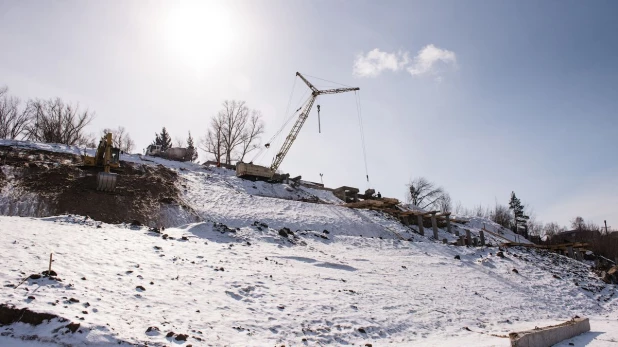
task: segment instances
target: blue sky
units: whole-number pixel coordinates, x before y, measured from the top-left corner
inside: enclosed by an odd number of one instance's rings
[[[281,167],[286,171],[318,182],[322,172],[327,186],[374,187],[386,196],[403,198],[409,178],[424,176],[444,187],[454,199],[467,206],[507,203],[511,190],[535,210],[538,220],[566,225],[576,215],[618,228],[618,116],[618,72],[617,3],[613,1],[251,1],[204,2],[124,1],[4,1],[0,2],[0,85],[8,85],[12,93],[23,98],[60,96],[98,113],[89,131],[96,132],[105,127],[125,126],[142,150],[163,125],[175,136],[185,137],[189,129],[196,138],[205,133],[209,117],[215,114],[224,99],[244,100],[264,114],[267,131],[264,142],[281,127],[296,71],[361,88],[360,95],[365,132],[370,183],[366,183],[354,94],[321,96],[323,132],[318,134],[315,109]],[[301,98],[305,86],[296,82],[294,98]],[[369,70],[354,71],[359,58]],[[268,153],[261,158],[266,165],[275,153]]]

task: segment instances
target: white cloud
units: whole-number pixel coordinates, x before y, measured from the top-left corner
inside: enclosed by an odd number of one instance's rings
[[[440,62],[455,67],[457,63],[456,59],[456,55],[454,52],[439,48],[431,44],[429,44],[419,51],[415,57],[412,65],[407,68],[407,71],[414,76],[426,74],[437,74],[436,64]]]
[[[359,54],[356,59],[354,65],[354,75],[361,77],[377,77],[382,71],[387,70],[396,71],[400,70],[409,63],[408,53],[399,52],[391,53],[383,52],[376,48],[365,55],[363,54]]]
[[[381,51],[377,48],[370,51],[366,54],[361,53],[355,59],[353,72],[355,76],[364,77],[378,77],[384,70],[388,70],[396,72],[405,69],[413,76],[419,76],[427,74],[435,75],[439,75],[440,71],[439,67],[442,65],[453,67],[457,66],[456,54],[451,51],[439,48],[431,43],[420,50],[413,60],[409,60],[409,52],[404,52],[400,51],[391,53]],[[441,82],[443,77],[437,76],[436,81]]]

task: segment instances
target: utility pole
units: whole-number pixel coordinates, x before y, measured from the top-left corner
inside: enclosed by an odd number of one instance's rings
[[[606,231],[605,235],[608,235],[608,231],[607,222],[608,221],[604,220],[605,228],[605,233]]]

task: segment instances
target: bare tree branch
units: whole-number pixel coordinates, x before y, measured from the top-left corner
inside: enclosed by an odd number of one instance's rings
[[[101,133],[103,136],[108,133],[113,133],[112,140],[112,145],[118,148],[122,151],[126,153],[130,153],[134,148],[135,144],[133,140],[131,139],[130,135],[123,126],[119,126],[119,127],[115,129],[107,128],[103,129]]]
[[[224,118],[222,114],[218,114],[218,115],[211,119],[210,126],[205,135],[200,139],[198,147],[207,153],[213,154],[216,162],[219,163],[225,154],[224,148],[225,148],[223,141],[223,128]]]
[[[94,114],[86,110],[81,112],[78,105],[65,104],[60,98],[47,100],[33,100],[29,101],[28,107],[32,108],[32,120],[25,130],[28,139],[40,142],[55,143],[59,143],[71,145],[80,144],[87,142],[83,130],[94,119]]]
[[[26,107],[22,109],[20,108],[21,100],[16,97],[12,97],[8,95],[8,87],[0,87],[0,138],[7,139],[15,139],[23,135],[25,129],[31,119],[32,109],[26,105]]]
[[[226,164],[230,164],[234,161],[243,161],[247,154],[259,147],[258,143],[260,137],[264,131],[264,125],[261,119],[261,112],[249,109],[244,101],[226,101],[222,103],[223,108],[212,120],[209,128],[205,136],[201,138],[199,147],[206,152],[213,154],[219,163],[223,158]]]
[[[442,196],[444,192],[443,188],[434,186],[436,185],[423,177],[419,177],[411,180],[408,186],[408,191],[407,198],[408,202],[420,208],[424,209],[428,207],[432,207]]]

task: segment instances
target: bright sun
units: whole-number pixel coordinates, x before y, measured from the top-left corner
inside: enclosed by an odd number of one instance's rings
[[[173,54],[185,64],[197,70],[202,70],[214,67],[226,57],[231,46],[234,35],[229,13],[219,2],[209,1],[193,1],[191,2],[178,2],[176,7],[168,13],[165,30],[166,42]]]

